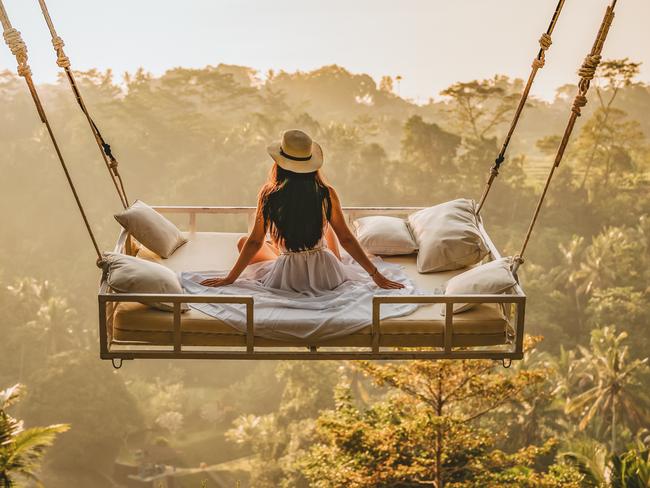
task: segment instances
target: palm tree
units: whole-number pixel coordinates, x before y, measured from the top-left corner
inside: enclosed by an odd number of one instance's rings
[[[611,466],[610,483],[612,488],[645,488],[650,487],[650,451],[648,431],[646,430],[638,434],[635,443],[624,453],[618,456],[614,455],[611,459]]]
[[[559,248],[563,258],[563,263],[554,269],[552,273],[553,281],[556,286],[566,289],[573,297],[576,309],[577,330],[581,332],[582,326],[583,308],[581,286],[579,282],[579,275],[581,264],[586,248],[584,241],[584,237],[574,235],[567,245],[560,244]]]
[[[628,336],[625,332],[618,334],[613,326],[592,330],[591,350],[579,346],[583,368],[581,372],[582,380],[589,386],[585,391],[570,399],[567,405],[567,413],[578,413],[583,415],[578,427],[583,430],[598,417],[608,419],[611,437],[611,453],[616,454],[617,429],[620,416],[626,420],[628,425],[644,426],[650,423],[649,407],[650,400],[640,382],[639,375],[647,370],[648,359],[628,361],[628,346],[622,344]]]
[[[635,241],[629,237],[627,229],[615,227],[605,229],[598,235],[593,238],[589,247],[587,248],[579,268],[573,278],[577,286],[577,291],[586,296],[590,296],[594,289],[601,289],[614,286],[631,266],[625,259],[625,254],[633,254],[625,251],[634,251]],[[614,262],[618,266],[613,266]]]
[[[57,435],[68,430],[69,426],[61,424],[25,429],[22,421],[16,419],[9,415],[7,410],[10,406],[18,401],[24,392],[24,388],[19,384],[0,392],[0,488],[11,488],[18,485],[18,480],[28,480],[42,486],[36,474],[46,451],[53,443]]]
[[[618,488],[650,488],[650,438],[648,430],[643,430],[638,433],[634,442],[628,447],[626,452],[610,455],[605,445],[587,437],[569,441],[566,451],[562,452],[559,456],[562,461],[575,467],[582,476],[581,486],[588,488],[599,488],[603,487]]]
[[[561,453],[559,457],[565,462],[574,466],[580,473],[583,477],[581,485],[590,488],[598,488],[606,486],[607,479],[609,471],[609,454],[606,446],[590,438],[580,438],[569,443],[568,450]]]

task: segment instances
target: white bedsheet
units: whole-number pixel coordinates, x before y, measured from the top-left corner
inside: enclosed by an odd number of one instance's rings
[[[291,291],[276,289],[263,286],[262,280],[269,272],[274,262],[257,263],[248,267],[236,282],[228,286],[213,288],[200,285],[201,281],[207,278],[226,276],[227,271],[184,272],[179,275],[186,293],[201,295],[250,295],[254,296],[255,335],[272,339],[306,339],[325,340],[344,336],[356,332],[372,323],[372,298],[376,295],[418,295],[436,293],[441,294],[441,290],[417,290],[400,265],[387,263],[379,258],[374,258],[373,262],[384,275],[391,279],[405,284],[405,288],[400,290],[386,290],[378,288],[358,264],[345,254],[342,261],[349,279],[333,290],[317,296],[309,296]],[[189,306],[210,316],[225,321],[242,332],[246,330],[246,310],[244,305],[214,304],[195,303]],[[421,305],[413,304],[386,304],[381,307],[381,318],[392,318],[407,315],[415,311]]]

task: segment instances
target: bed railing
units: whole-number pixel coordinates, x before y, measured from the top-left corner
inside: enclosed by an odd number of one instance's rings
[[[99,308],[100,358],[119,362],[131,359],[318,359],[492,359],[506,361],[523,358],[523,345],[526,297],[520,286],[516,285],[511,294],[487,295],[435,295],[389,296],[378,294],[373,298],[370,340],[367,347],[341,347],[334,350],[329,346],[323,347],[304,342],[269,344],[269,340],[262,340],[265,345],[259,346],[260,339],[255,336],[254,296],[242,296],[167,294],[136,294],[114,293],[102,279],[98,296]],[[443,347],[433,347],[422,344],[422,348],[380,348],[382,333],[381,306],[392,303],[433,304],[444,304],[446,313],[443,334]],[[243,305],[246,309],[246,327],[245,340],[241,346],[218,347],[214,346],[183,346],[183,320],[182,305],[192,303],[222,303]],[[113,340],[113,319],[116,306],[123,302],[142,303],[163,302],[173,304],[172,321],[172,343],[168,346],[156,346],[145,343],[117,341]],[[469,348],[453,347],[454,321],[453,306],[460,303],[493,303],[501,306],[508,324],[504,333],[504,343],[494,346],[480,346]],[[233,215],[246,215],[250,224],[256,207],[155,206],[156,210],[164,214],[186,215],[188,232],[196,232],[198,227],[198,216],[210,214]],[[348,207],[344,209],[350,222],[359,217],[369,215],[405,215],[418,210],[422,207]],[[117,241],[115,252],[131,254],[134,250],[129,236],[123,229]],[[480,227],[493,260],[501,257],[481,222]]]

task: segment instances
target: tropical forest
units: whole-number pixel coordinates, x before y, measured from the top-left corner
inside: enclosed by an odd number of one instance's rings
[[[47,136],[23,81],[13,70],[0,71],[0,197],[2,240],[0,247],[0,487],[105,488],[139,486],[188,488],[239,487],[435,487],[614,488],[650,486],[650,116],[650,85],[639,80],[640,64],[633,59],[604,59],[596,71],[589,96],[541,211],[518,277],[527,297],[524,359],[507,364],[489,359],[365,361],[225,360],[127,360],[119,371],[98,357],[97,292],[101,272]],[[526,82],[502,75],[454,83],[424,104],[400,96],[396,76],[373,77],[330,64],[311,71],[259,71],[244,66],[221,64],[198,69],[176,68],[157,76],[144,70],[119,75],[107,70],[74,71],[77,83],[120,164],[130,194],[150,204],[251,206],[270,169],[266,146],[288,128],[301,128],[322,145],[326,161],[322,171],[346,206],[429,206],[458,198],[479,199]],[[518,253],[570,113],[577,85],[563,85],[551,101],[530,96],[481,216],[497,248],[507,257]],[[38,90],[66,157],[102,249],[113,249],[120,228],[112,216],[121,209],[84,119],[63,74],[57,83],[39,83]],[[205,224],[245,233],[245,226],[216,217]]]

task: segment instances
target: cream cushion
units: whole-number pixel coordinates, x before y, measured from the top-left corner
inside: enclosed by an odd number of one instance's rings
[[[365,250],[373,254],[380,255],[399,255],[412,254],[417,250],[417,246],[404,219],[394,217],[382,216],[371,216],[358,219],[354,221],[355,232],[358,240]]]
[[[126,255],[115,253],[105,253],[104,256],[107,263],[107,283],[112,290],[119,293],[166,294],[182,294],[183,290],[176,273],[158,263]],[[146,305],[165,311],[173,311],[172,304],[155,302]],[[190,310],[186,304],[181,304],[181,310]]]
[[[507,292],[515,286],[516,281],[511,270],[511,258],[502,258],[477,266],[451,278],[446,285],[445,295],[467,295],[474,294],[478,295],[491,294],[499,294]],[[469,310],[479,304],[473,303],[458,303],[454,305],[454,313],[457,313]],[[444,316],[444,308],[442,308],[442,313]]]
[[[122,212],[115,215],[115,218],[125,230],[129,232],[134,238],[146,247],[162,257],[167,258],[173,254],[176,249],[187,242],[187,241],[175,225],[151,207],[140,201],[136,201],[132,206]]]
[[[467,199],[458,199],[421,210],[409,216],[408,221],[413,235],[419,248],[417,263],[419,272],[437,272],[458,269],[478,263],[489,253],[479,228],[475,201]]]

